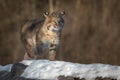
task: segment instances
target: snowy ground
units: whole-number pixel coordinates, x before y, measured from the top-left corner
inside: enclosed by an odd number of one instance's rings
[[[10,65],[2,66],[0,64],[0,71],[11,71],[12,65],[13,64],[8,64]]]
[[[22,73],[21,77],[36,79],[46,79],[57,80],[58,76],[62,75],[67,76],[71,76],[75,77],[84,78],[87,80],[93,80],[97,77],[102,77],[102,78],[106,77],[115,79],[120,80],[120,66],[114,66],[106,64],[84,64],[74,63],[61,61],[57,61],[41,60],[25,60],[20,63],[22,63],[26,65],[27,65],[29,66],[25,69],[24,73]],[[0,66],[0,70],[5,70],[5,69],[9,71],[11,66],[13,65],[8,65],[6,66]]]

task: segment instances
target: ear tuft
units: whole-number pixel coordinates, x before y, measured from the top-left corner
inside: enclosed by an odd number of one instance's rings
[[[43,14],[46,18],[49,14],[49,12],[44,12]]]
[[[65,14],[65,12],[60,12],[60,13],[63,17]]]

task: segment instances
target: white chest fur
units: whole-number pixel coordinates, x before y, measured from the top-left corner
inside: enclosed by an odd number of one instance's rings
[[[56,35],[47,35],[43,37],[42,37],[41,41],[42,41],[44,48],[48,48],[51,44],[59,45],[60,38]]]

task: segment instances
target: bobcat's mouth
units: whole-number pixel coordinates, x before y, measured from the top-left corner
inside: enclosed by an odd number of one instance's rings
[[[62,27],[56,26],[58,27],[54,27],[53,31],[56,32],[58,32],[62,30]]]
[[[57,25],[57,28],[55,25],[54,30],[59,30],[60,29]]]
[[[51,26],[52,30],[55,31],[59,31],[60,29],[60,27],[58,26]]]
[[[58,26],[50,26],[46,28],[50,31],[57,32],[61,30],[62,29]]]

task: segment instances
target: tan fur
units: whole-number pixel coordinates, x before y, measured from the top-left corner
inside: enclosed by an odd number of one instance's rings
[[[33,21],[29,22],[31,21],[28,22],[22,27],[21,34],[22,39],[25,46],[26,51],[27,53],[25,55],[25,59],[36,59],[40,56],[41,53],[45,54],[44,53],[44,49],[48,48],[46,49],[48,49],[49,57],[50,60],[54,60],[56,55],[60,40],[62,30],[64,23],[64,21],[62,17],[63,15],[62,13],[54,12],[50,14],[44,14],[45,18],[46,18],[42,26],[38,25],[41,24],[39,20],[38,21],[37,23],[36,21],[34,22],[35,21],[31,22]],[[27,58],[26,57],[27,55]]]

